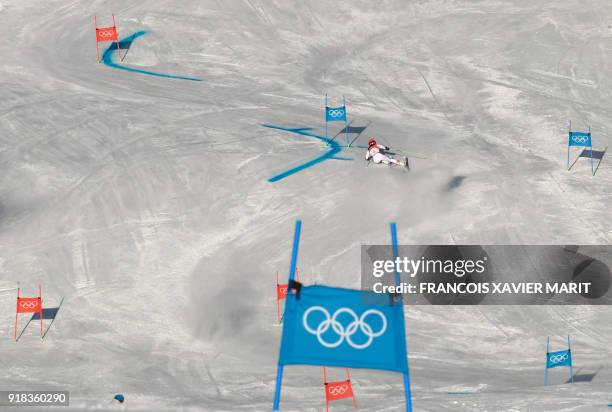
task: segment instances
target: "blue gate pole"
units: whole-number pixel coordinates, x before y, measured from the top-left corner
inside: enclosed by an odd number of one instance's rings
[[[326,141],[328,144],[329,145],[328,137],[327,120],[327,114],[328,110],[327,107],[328,105],[327,94],[325,94],[325,110],[324,108],[325,114],[325,137]]]
[[[392,249],[394,260],[399,254],[397,236],[396,222],[395,224],[394,222],[390,224],[390,225],[392,241]],[[399,285],[401,280],[400,277],[399,273],[397,270],[397,266],[395,266],[395,285]]]
[[[569,126],[568,136],[567,155],[567,164],[566,169],[569,170],[570,156],[570,149],[571,131],[571,121],[570,119]]]
[[[592,140],[591,129],[589,125],[589,132],[590,150],[591,160],[592,170],[592,174],[594,177],[594,168],[593,157],[592,144]]]
[[[295,226],[293,245],[292,251],[290,271],[289,277],[289,281],[294,280],[298,254],[301,229],[301,220],[297,220]]]
[[[547,337],[546,355],[545,374],[544,385],[547,386],[548,384],[548,367],[549,341],[549,337]]]
[[[406,346],[406,371],[404,374],[404,387],[406,407],[406,412],[412,412],[412,405],[411,392],[409,372],[408,357],[408,351]],[[392,242],[393,255],[394,259],[398,257],[399,254],[398,247],[396,223],[392,222],[390,226]],[[397,270],[397,264],[395,267],[395,284],[399,285],[401,281],[399,273]],[[404,319],[404,315],[403,306],[401,312],[402,318],[402,323],[405,332]],[[399,294],[400,302],[394,302],[394,304],[398,304],[403,305],[403,301],[403,300]]]
[[[570,363],[570,382],[573,383],[573,358],[572,356]],[[571,357],[571,355],[570,336],[568,334],[568,350]]]
[[[301,228],[301,220],[297,220],[295,226],[294,236],[290,268],[289,281],[290,283],[294,279],[298,253],[299,247],[299,243]],[[284,366],[279,363],[277,369],[277,374],[275,391],[273,405],[273,411],[278,412],[280,403],[280,395],[281,391]]]
[[[273,408],[273,412],[279,412],[280,397],[283,375],[283,369],[284,369],[283,365],[279,364],[278,363],[277,370],[276,385],[274,399]]]
[[[348,113],[345,100],[345,98],[343,95],[343,104],[345,116],[345,145],[347,145],[349,144],[348,133]]]

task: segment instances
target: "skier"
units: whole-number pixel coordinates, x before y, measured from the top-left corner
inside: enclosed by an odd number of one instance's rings
[[[404,163],[387,155],[384,153],[390,149],[390,147],[378,144],[374,138],[370,138],[368,142],[368,149],[365,157],[366,161],[373,160],[376,164],[383,163],[388,165],[393,164],[400,166],[408,167],[408,162],[406,157],[404,157]]]

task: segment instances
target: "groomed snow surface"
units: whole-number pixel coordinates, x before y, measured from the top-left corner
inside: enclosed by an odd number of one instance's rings
[[[0,0],[0,389],[69,390],[71,410],[235,411],[271,409],[281,328],[276,323],[274,272],[287,276],[294,220],[303,219],[302,244],[298,264],[303,282],[360,287],[360,244],[389,244],[388,223],[396,220],[401,244],[608,244],[612,239],[610,209],[612,173],[606,155],[593,178],[588,159],[579,159],[570,172],[565,170],[568,120],[580,131],[590,124],[596,151],[611,145],[612,49],[612,12],[607,1],[410,1],[152,0],[145,2]],[[423,306],[406,309],[406,327],[415,411],[605,411],[612,397],[612,326],[609,307],[518,306],[439,307]],[[325,160],[272,184],[268,179],[325,153],[327,147],[318,139],[261,126],[267,124],[323,132],[323,94],[335,105],[346,95],[352,126],[368,125],[358,143],[370,137],[411,154],[412,171],[367,166],[361,150],[342,150],[353,161]],[[399,411],[404,409],[401,375],[352,369],[352,378],[360,410]],[[282,410],[314,411],[324,409],[321,367],[286,367],[281,405]],[[96,63],[93,14],[101,27],[110,23],[115,12],[120,38],[142,31],[121,63],[135,69],[203,79],[199,82],[153,76]],[[46,308],[65,301],[43,342],[34,321],[15,344],[12,338],[17,285],[25,295],[34,295],[41,283]],[[551,370],[552,386],[543,387],[546,336],[551,336],[552,349],[560,349],[570,333],[578,383],[569,386],[564,368]],[[332,411],[354,410],[349,400],[331,404]],[[110,402],[117,392],[127,397],[123,405]],[[329,377],[342,378],[343,370],[332,370]],[[330,125],[331,136],[343,125]]]

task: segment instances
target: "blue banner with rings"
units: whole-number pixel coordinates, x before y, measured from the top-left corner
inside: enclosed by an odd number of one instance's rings
[[[404,333],[404,318],[401,304],[392,304],[391,296],[377,296],[369,292],[316,285],[303,287],[295,294],[287,296],[279,361],[280,365],[295,364],[363,368],[407,372],[407,356]]]
[[[341,121],[346,121],[347,117],[346,112],[346,106],[342,106],[338,107],[326,107],[326,122]]]
[[[591,133],[579,132],[569,132],[569,139],[568,146],[592,147]]]
[[[551,352],[547,353],[547,359],[546,368],[548,369],[561,366],[571,366],[572,362],[571,351],[569,350],[559,351]]]

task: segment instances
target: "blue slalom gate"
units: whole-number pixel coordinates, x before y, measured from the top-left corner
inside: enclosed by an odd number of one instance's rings
[[[272,410],[278,411],[280,406],[280,398],[284,369],[285,365],[309,365],[346,367],[393,371],[403,374],[406,405],[406,411],[412,412],[411,394],[405,333],[404,312],[401,296],[396,299],[391,295],[359,290],[347,289],[319,285],[305,286],[294,280],[297,262],[301,228],[301,221],[297,220],[295,228],[288,287],[294,293],[287,293],[282,334],[278,360],[276,385]],[[394,257],[398,252],[396,225],[391,223],[391,234]],[[396,268],[396,282],[399,282],[399,275]]]
[[[547,337],[547,344],[545,374],[544,385],[547,386],[548,384],[548,370],[553,368],[560,367],[564,366],[569,368],[569,374],[570,382],[573,383],[573,368],[571,348],[569,334],[567,340],[567,349],[558,351],[550,352],[550,337]]]
[[[571,167],[570,164],[570,148],[573,147],[588,148],[590,151],[591,167],[593,176],[595,175],[595,171],[593,159],[593,150],[591,130],[589,125],[587,132],[572,131],[571,122],[570,120],[569,125],[568,139],[567,154],[567,170],[569,171]],[[571,164],[573,165],[580,158],[580,154],[577,159]]]
[[[329,140],[328,133],[328,122],[344,122],[345,126],[344,130],[345,134],[345,144],[350,145],[348,137],[348,132],[349,128],[347,111],[345,97],[342,97],[342,106],[334,107],[329,107],[328,102],[328,97],[326,93],[325,98],[325,136],[326,140],[334,141],[335,137]]]

